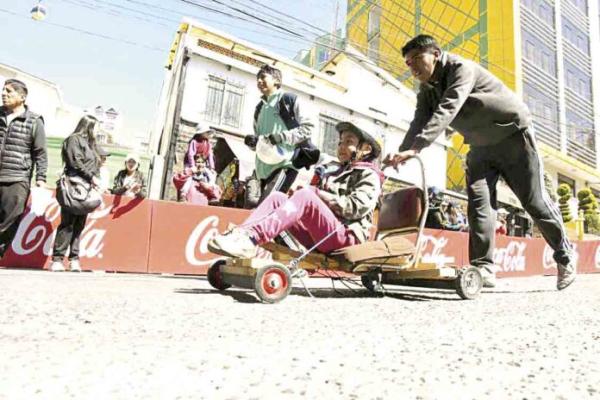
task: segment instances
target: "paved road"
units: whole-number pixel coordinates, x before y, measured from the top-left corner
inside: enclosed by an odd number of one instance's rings
[[[499,286],[475,301],[460,301],[454,293],[416,288],[392,288],[389,297],[373,298],[364,291],[330,290],[330,280],[311,279],[315,300],[299,289],[278,305],[261,305],[249,291],[233,290],[221,294],[211,289],[205,279],[125,274],[57,273],[0,269],[0,398],[13,399],[387,399],[600,399],[600,275],[580,276],[574,286],[561,293],[554,291],[555,278],[543,277],[500,280]]]

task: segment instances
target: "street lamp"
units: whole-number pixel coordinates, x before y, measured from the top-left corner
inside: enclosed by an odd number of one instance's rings
[[[41,4],[43,0],[39,0],[38,4],[33,7],[30,12],[32,19],[37,20],[35,21],[40,21],[45,19],[47,15],[47,10],[45,6]]]

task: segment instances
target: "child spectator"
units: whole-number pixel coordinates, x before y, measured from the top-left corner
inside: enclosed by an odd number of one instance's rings
[[[200,155],[206,162],[209,169],[214,170],[215,166],[213,150],[210,140],[211,137],[215,132],[210,126],[199,123],[192,138],[188,144],[188,148],[184,157],[184,168],[193,168],[195,165],[196,155]]]
[[[125,161],[125,168],[119,171],[114,180],[113,186],[111,193],[115,195],[121,195],[131,197],[143,198],[146,197],[146,188],[144,176],[139,170],[140,163],[138,155],[132,154],[127,154]]]
[[[185,168],[183,172],[175,174],[173,178],[173,182],[178,192],[178,198],[194,205],[205,205],[218,202],[221,196],[221,191],[219,187],[216,183],[216,172],[207,166],[207,162],[200,153],[194,155],[195,161],[195,165],[190,168]]]
[[[340,137],[338,148],[338,158],[342,165],[336,171],[323,176],[318,186],[309,186],[296,191],[289,198],[281,192],[272,192],[259,206],[243,224],[226,233],[217,236],[208,243],[208,249],[214,253],[232,257],[255,257],[258,245],[269,242],[282,232],[287,231],[295,237],[300,243],[309,248],[325,238],[329,234],[333,234],[317,247],[320,252],[327,253],[348,246],[364,242],[369,238],[373,219],[373,214],[381,193],[383,174],[375,162],[381,151],[381,138],[350,122],[342,122],[335,125]]]

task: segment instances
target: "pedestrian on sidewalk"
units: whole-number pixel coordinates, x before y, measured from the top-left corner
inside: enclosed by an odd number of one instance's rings
[[[380,137],[353,123],[341,122],[335,126],[340,136],[338,148],[338,156],[341,166],[337,170],[322,177],[318,186],[310,186],[295,191],[290,197],[280,192],[272,192],[254,211],[246,221],[229,232],[217,236],[208,243],[208,247],[211,252],[231,257],[250,258],[256,256],[257,246],[269,242],[282,232],[287,231],[306,247],[310,248],[331,234],[329,238],[320,243],[317,248],[320,252],[325,253],[364,242],[369,238],[373,220],[373,214],[382,191],[383,175],[376,162],[381,151],[382,141]]]
[[[566,235],[559,210],[549,198],[544,186],[543,165],[537,148],[531,116],[527,106],[499,79],[477,63],[441,50],[434,38],[428,35],[419,35],[406,43],[402,50],[405,61],[415,79],[420,82],[415,115],[398,153],[387,156],[385,163],[397,166],[435,141],[437,137],[451,127],[462,134],[470,149],[467,158],[467,180],[469,235],[469,255],[471,264],[480,268],[484,279],[484,286],[493,287],[495,283],[495,271],[493,260],[496,214],[496,183],[501,175],[517,196],[524,208],[537,224],[545,239],[554,251],[554,260],[558,263],[557,290],[563,290],[574,281],[576,273],[572,247]]]
[[[17,230],[29,196],[31,181],[35,167],[35,183],[37,187],[45,187],[47,168],[47,155],[45,131],[43,118],[29,110],[26,104],[28,90],[26,84],[16,79],[7,79],[4,84],[2,91],[2,105],[0,109],[0,258],[2,258],[10,246]]]
[[[263,201],[270,193],[277,191],[285,193],[290,189],[298,174],[298,169],[311,163],[306,155],[315,155],[316,148],[312,148],[309,143],[314,127],[314,122],[301,101],[296,94],[282,91],[282,74],[280,70],[265,64],[257,73],[257,86],[262,95],[254,114],[254,135],[247,135],[244,140],[247,146],[256,151],[256,157],[255,166],[256,174],[261,183],[261,195],[259,203]],[[299,146],[307,145],[311,149],[304,152],[300,152]],[[318,159],[318,153],[314,159],[313,165]]]
[[[81,178],[95,188],[99,188],[101,184],[99,177],[100,156],[97,152],[95,138],[99,125],[97,119],[90,115],[85,115],[79,121],[74,131],[63,141],[61,155],[64,166],[64,175],[69,176],[75,176]],[[52,262],[50,270],[56,272],[60,272],[65,270],[63,262],[65,255],[69,249],[69,266],[71,271],[80,273],[81,269],[79,257],[80,236],[85,226],[88,214],[76,215],[66,208],[61,206],[61,221],[57,231],[53,249]]]

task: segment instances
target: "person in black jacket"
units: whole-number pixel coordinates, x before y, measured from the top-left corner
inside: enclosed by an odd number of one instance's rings
[[[36,171],[36,186],[45,187],[47,167],[47,155],[44,125],[42,117],[31,112],[25,104],[28,92],[26,85],[21,81],[14,79],[7,79],[2,90],[2,105],[0,109],[0,258],[2,258],[12,242],[15,235],[29,195],[30,185],[34,167]]]
[[[74,132],[63,141],[61,156],[65,167],[64,173],[68,176],[77,176],[82,178],[94,187],[98,188],[100,184],[99,175],[99,166],[100,160],[95,142],[96,129],[99,121],[93,116],[87,115],[80,119]],[[79,259],[79,241],[87,219],[87,214],[81,215],[74,215],[65,208],[61,208],[61,222],[58,228],[53,250],[52,263],[50,269],[54,271],[64,271],[63,259],[69,247],[70,270],[77,272],[81,271]]]

